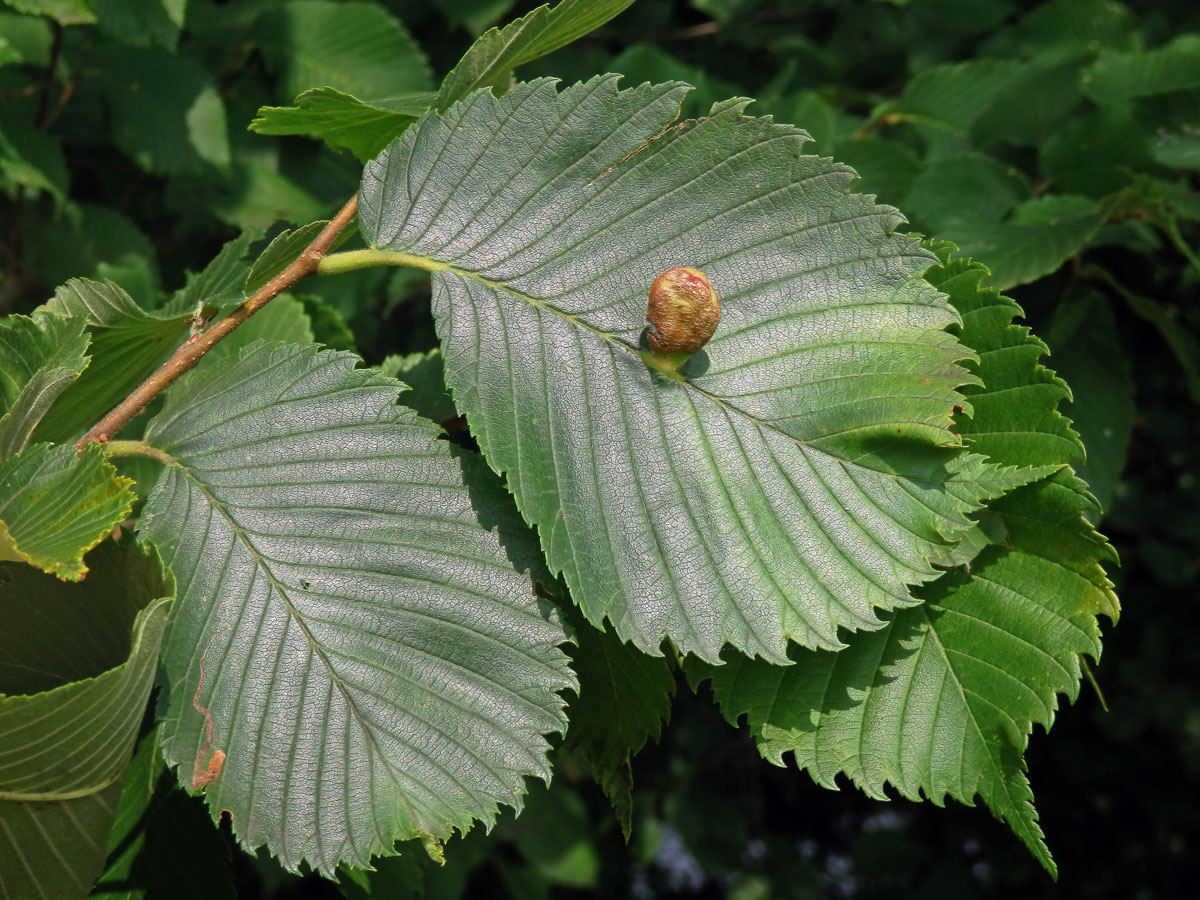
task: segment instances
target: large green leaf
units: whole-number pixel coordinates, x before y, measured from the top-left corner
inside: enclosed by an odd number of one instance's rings
[[[837,774],[844,773],[869,796],[886,800],[885,784],[891,783],[903,797],[943,804],[946,794],[969,805],[978,794],[999,818],[1008,822],[1031,850],[1053,872],[1053,864],[1043,842],[1021,758],[1033,721],[1049,726],[1057,706],[1056,691],[1075,697],[1079,675],[1078,654],[1100,652],[1094,608],[1081,606],[1079,585],[1069,572],[1030,553],[990,548],[977,558],[971,574],[952,574],[928,591],[926,605],[902,612],[883,631],[859,635],[843,652],[794,651],[795,666],[779,667],[735,657],[711,671],[716,700],[731,723],[744,715],[764,757],[780,766],[787,751],[824,787],[835,788]]]
[[[0,462],[25,448],[34,430],[57,399],[79,375],[88,363],[87,350],[89,339],[84,332],[86,321],[83,317],[63,318],[39,313],[36,317],[12,316],[0,321]]]
[[[542,6],[501,28],[494,28],[480,36],[443,82],[433,103],[435,109],[444,110],[477,88],[499,85],[519,66],[548,54],[576,40],[602,25],[630,6],[633,0],[563,0],[554,7]]]
[[[122,546],[109,542],[93,554],[94,572],[84,583],[68,586],[24,566],[0,564],[0,613],[6,625],[0,634],[0,776],[0,898],[84,898],[104,863],[104,847],[121,781],[156,672],[159,649],[174,586],[152,549],[135,547],[128,541]]]
[[[85,319],[91,336],[90,363],[82,376],[67,387],[61,398],[43,419],[35,432],[35,440],[65,442],[76,439],[136,387],[177,345],[187,332],[193,309],[180,313],[149,313],[138,306],[127,293],[114,283],[72,279],[57,289],[53,298],[40,309],[59,316]]]
[[[499,99],[482,90],[441,116],[427,116],[366,170],[360,197],[360,228],[372,248],[361,259],[421,266],[433,270],[433,304],[451,388],[492,468],[504,473],[526,520],[537,526],[552,570],[564,573],[573,597],[594,624],[609,618],[623,638],[654,654],[667,636],[682,650],[715,659],[724,643],[782,662],[788,640],[829,648],[843,646],[836,630],[880,627],[877,610],[913,604],[908,586],[936,577],[929,561],[960,533],[983,498],[1030,478],[1031,472],[994,469],[963,453],[948,428],[960,385],[972,380],[957,363],[971,355],[943,330],[958,319],[939,294],[915,276],[932,260],[909,238],[890,234],[900,215],[846,189],[852,170],[801,152],[804,132],[742,115],[743,101],[718,104],[707,118],[664,134],[687,88],[674,83],[619,92],[613,75],[558,91],[550,79],[519,85]],[[639,347],[649,286],[657,274],[677,264],[704,268],[723,300],[723,321],[711,343],[683,372],[665,371]]]
[[[147,433],[148,452],[167,463],[139,524],[159,544],[180,582],[180,599],[163,658],[172,695],[164,724],[164,754],[186,785],[221,751],[225,762],[207,792],[213,810],[232,810],[234,830],[247,848],[265,844],[290,869],[304,860],[328,875],[342,861],[361,866],[400,838],[444,836],[477,820],[493,822],[500,802],[520,806],[524,775],[548,776],[545,734],[565,727],[559,690],[575,684],[560,650],[564,632],[518,570],[539,567],[538,554],[504,519],[505,495],[484,486],[464,487],[463,467],[433,426],[394,403],[400,384],[377,373],[353,368],[355,356],[297,345],[255,343],[233,358],[179,379]]]
[[[129,488],[133,481],[118,475],[99,444],[93,443],[77,456],[73,446],[38,443],[30,446],[0,463],[0,561],[22,561],[66,580],[81,580],[89,570],[82,557],[128,515],[135,497]]]
[[[927,279],[950,297],[963,319],[962,340],[980,355],[977,371],[984,384],[965,386],[962,392],[969,397],[974,409],[972,416],[959,416],[955,428],[972,446],[994,459],[1011,465],[1021,460],[1028,464],[1060,465],[1082,459],[1085,451],[1069,421],[1057,408],[1060,402],[1071,399],[1068,386],[1039,360],[1050,351],[1026,326],[1013,325],[1013,319],[1023,313],[1018,305],[997,290],[979,287],[988,271],[980,264],[961,257],[946,262],[952,245],[942,244],[937,247],[945,263],[929,271]]]
[[[793,650],[793,667],[776,667],[732,655],[726,667],[690,667],[693,679],[711,676],[715,696],[731,723],[745,715],[765,757],[781,766],[787,752],[821,784],[833,788],[838,773],[846,773],[866,794],[883,799],[889,782],[907,799],[927,798],[941,805],[946,795],[970,804],[977,795],[1010,826],[1051,873],[1055,870],[1037,822],[1022,758],[1033,723],[1051,726],[1060,692],[1073,700],[1078,693],[1081,654],[1100,655],[1097,614],[1117,615],[1116,601],[1099,561],[1113,559],[1111,550],[1086,521],[1096,507],[1080,481],[1066,467],[1049,478],[1017,490],[989,505],[986,515],[1004,523],[1003,543],[986,547],[969,564],[922,588],[923,606],[898,612],[881,632],[855,635],[847,649],[838,654]],[[978,392],[971,436],[977,447],[998,456],[1056,455],[1063,464],[1079,453],[1077,440],[1055,408],[1066,388],[1037,362],[1045,347],[1024,329],[1008,325],[1018,308],[996,292],[977,289],[984,268],[960,258],[931,271],[929,278],[947,292],[964,317],[963,341],[979,350],[986,387]],[[1025,443],[1017,442],[1016,411],[1025,413]]]
[[[633,780],[630,759],[650,739],[657,740],[664,722],[668,719],[675,688],[674,670],[666,657],[652,657],[621,641],[613,631],[601,632],[582,621],[577,612],[569,619],[573,630],[572,666],[581,684],[567,709],[571,724],[563,746],[582,755],[592,768],[593,775],[611,801],[627,840],[631,829]],[[386,358],[380,366],[381,371],[406,383],[411,388],[400,395],[400,402],[424,416],[443,425],[457,415],[445,386],[441,353],[436,349],[427,352]],[[571,602],[565,597],[560,605]],[[489,470],[485,475],[496,478]]]

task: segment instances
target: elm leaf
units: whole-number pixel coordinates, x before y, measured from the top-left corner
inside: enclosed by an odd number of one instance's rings
[[[238,838],[246,848],[265,846],[293,871],[304,861],[328,876],[343,862],[360,867],[401,839],[422,838],[432,850],[454,829],[466,831],[477,818],[491,825],[501,802],[520,808],[526,774],[549,778],[545,734],[565,728],[561,690],[575,685],[560,645],[567,637],[548,604],[536,594],[537,548],[505,522],[503,491],[467,480],[472,461],[455,457],[435,426],[395,403],[400,383],[375,371],[354,369],[356,357],[307,345],[258,342],[181,378],[167,391],[165,407],[148,426],[142,451],[166,464],[138,524],[142,534],[155,539],[180,582],[178,606],[162,659],[172,694],[163,726],[163,754],[187,787],[204,786],[211,811],[230,810]]]
[[[791,668],[727,654],[726,666],[688,665],[692,683],[711,677],[715,698],[731,724],[744,715],[764,757],[781,766],[786,752],[820,784],[832,788],[842,772],[866,793],[884,800],[888,783],[909,800],[927,798],[940,805],[947,795],[970,805],[978,795],[1053,875],[1055,867],[1039,826],[1023,758],[1033,724],[1051,727],[1061,694],[1074,701],[1078,694],[1083,654],[1100,657],[1099,613],[1116,620],[1119,605],[1100,563],[1115,561],[1113,550],[1088,522],[1099,510],[1081,480],[1065,465],[1049,477],[1020,488],[988,504],[985,516],[991,532],[999,522],[1004,532],[964,566],[919,589],[924,605],[899,611],[882,631],[855,635],[840,654],[793,650]],[[963,258],[946,261],[952,244],[937,247],[943,262],[926,276],[947,293],[964,318],[963,341],[979,351],[986,388],[974,389],[975,415],[963,428],[976,447],[997,458],[1035,456],[1064,464],[1081,455],[1078,438],[1055,407],[1069,395],[1064,383],[1038,362],[1046,346],[1011,320],[1020,309],[997,291],[978,287],[988,270]]]
[[[22,561],[65,580],[78,581],[89,572],[82,557],[128,516],[134,499],[130,479],[118,476],[101,445],[93,441],[78,456],[73,446],[36,443],[0,463],[0,560]]]
[[[429,114],[365,169],[358,210],[367,259],[429,268],[448,385],[491,467],[505,475],[525,519],[536,526],[552,572],[564,574],[572,596],[593,624],[611,620],[621,638],[654,655],[668,636],[679,650],[715,660],[724,644],[783,663],[788,640],[826,649],[844,646],[837,629],[879,629],[881,611],[915,604],[909,588],[938,576],[931,562],[973,524],[967,516],[988,498],[1053,470],[997,468],[966,452],[950,427],[954,409],[970,407],[957,388],[975,380],[960,364],[973,356],[946,331],[958,315],[919,275],[935,260],[913,238],[892,234],[900,214],[847,191],[851,169],[803,152],[804,131],[743,115],[745,100],[716,104],[707,118],[672,125],[688,87],[677,83],[619,90],[612,74],[558,91],[551,79],[519,84],[499,99],[481,90],[441,115]],[[641,345],[648,290],[658,273],[680,265],[703,269],[722,300],[722,322],[709,344],[680,371],[666,370]]]

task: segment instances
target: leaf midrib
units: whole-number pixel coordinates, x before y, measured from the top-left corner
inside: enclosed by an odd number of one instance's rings
[[[993,784],[998,784],[1008,802],[1008,823],[1028,845],[1032,842],[1038,844],[1040,852],[1029,846],[1031,852],[1044,863],[1050,858],[1044,852],[1044,839],[1036,820],[1036,816],[1022,815],[1023,805],[1028,806],[1027,798],[1013,795],[1014,784],[1005,774],[1003,764],[995,755],[996,742],[988,739],[983,730],[970,698],[974,697],[1000,712],[1027,741],[1035,721],[1030,717],[1023,717],[1020,723],[1008,710],[1000,708],[991,700],[968,688],[951,658],[951,648],[947,646],[938,630],[936,621],[923,606],[919,608],[929,634],[935,641],[947,673],[952,677],[960,701],[968,713],[968,723],[992,767],[991,778]],[[969,656],[977,662],[985,664],[984,660],[959,651],[965,657]],[[960,766],[965,766],[965,752],[960,759]],[[966,783],[960,769],[960,786]],[[978,790],[979,780],[974,786]]]
[[[704,388],[677,372],[661,366],[653,353],[635,347],[618,335],[595,326],[576,315],[569,313],[546,300],[524,292],[508,284],[430,257],[396,250],[369,249],[332,254],[325,259],[339,261],[339,270],[374,265],[391,265],[418,268],[434,274],[443,272],[476,282],[493,291],[514,296],[535,309],[543,309],[581,330],[590,333],[605,343],[617,347],[639,360],[649,369],[693,391],[710,401],[763,429],[770,430],[807,451],[815,451],[842,464],[899,480],[906,477],[883,469],[873,468],[837,455],[821,447],[792,435],[770,422]],[[959,441],[944,448],[962,447],[960,436],[948,430],[947,434]],[[906,422],[881,424],[914,424],[932,428],[939,427],[927,422]],[[963,383],[970,383],[970,377],[964,370]]]
[[[239,524],[205,482],[178,458],[152,447],[146,446],[156,460],[178,469],[189,483],[195,486],[229,526],[238,541],[250,554],[306,638],[315,657],[320,661],[379,758],[404,805],[414,834],[419,833],[422,827],[422,818],[411,805],[405,787],[397,778],[398,772],[380,745],[374,729],[361,713],[346,683],[337,673],[322,646],[310,629],[306,617],[291,603],[287,590],[274,574],[270,558],[258,551],[248,531]],[[478,799],[477,792],[435,760],[435,765],[466,794]],[[464,714],[480,716],[479,712],[463,707],[450,697],[438,694],[442,700],[456,704]],[[513,696],[526,706],[536,708],[535,704],[522,694],[514,691]],[[364,686],[355,684],[354,689],[380,699],[385,699]],[[449,733],[427,721],[426,725],[439,731],[449,740],[457,743]],[[469,751],[481,767],[487,769],[491,766],[473,751]],[[468,669],[462,669],[473,676],[484,677],[481,673]],[[428,655],[428,651],[410,646],[411,651]],[[469,630],[464,623],[450,623]],[[471,558],[472,563],[482,561]]]
[[[420,829],[420,819],[411,805],[396,772],[378,742],[375,731],[363,717],[345,685],[300,613],[291,602],[287,593],[262,555],[240,526],[203,482],[198,478],[177,458],[155,448],[148,448],[154,450],[153,458],[178,469],[183,475],[208,501],[211,508],[216,509],[231,529],[236,538],[252,556],[298,626],[308,642],[315,657],[319,659],[327,671],[330,681],[337,689],[380,760],[385,762],[384,768],[395,788],[395,794],[403,804],[415,835]]]

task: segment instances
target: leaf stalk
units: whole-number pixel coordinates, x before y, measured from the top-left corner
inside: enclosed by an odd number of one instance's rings
[[[319,260],[317,271],[321,276],[339,274],[359,269],[385,265],[417,268],[432,272],[448,269],[449,265],[429,258],[398,251],[378,249],[361,249],[330,254]]]
[[[141,457],[153,459],[165,465],[174,465],[176,462],[175,458],[164,452],[155,448],[140,440],[117,440],[106,442],[105,449],[109,457]]]

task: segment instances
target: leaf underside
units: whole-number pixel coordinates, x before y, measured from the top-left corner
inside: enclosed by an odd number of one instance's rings
[[[493,823],[499,802],[520,807],[524,775],[549,776],[544,734],[564,729],[561,690],[575,683],[560,649],[565,633],[511,562],[531,557],[511,533],[502,541],[491,528],[505,497],[465,486],[463,470],[433,426],[394,403],[400,384],[377,373],[354,369],[353,355],[261,341],[176,383],[145,439],[169,460],[141,519],[141,532],[158,542],[180,583],[180,598],[163,657],[171,698],[164,724],[164,755],[187,786],[218,749],[226,754],[219,777],[205,788],[213,812],[228,808],[243,846],[265,845],[291,870],[305,860],[327,876],[342,862],[364,867],[371,856],[391,851],[394,840],[466,831],[475,819]],[[212,713],[213,742],[205,743],[205,718],[199,707]]]
[[[492,467],[504,473],[526,520],[536,525],[551,568],[564,574],[576,602],[594,624],[610,618],[621,636],[653,654],[667,636],[681,649],[715,661],[724,643],[784,663],[789,639],[811,647],[840,648],[838,629],[878,629],[880,611],[914,604],[909,588],[937,576],[930,562],[969,525],[968,512],[1032,474],[999,469],[965,453],[949,429],[960,386],[974,380],[959,363],[972,355],[945,331],[958,317],[939,294],[915,276],[933,261],[912,239],[891,234],[899,213],[846,190],[852,170],[802,152],[803,131],[742,115],[743,100],[717,104],[707,118],[670,127],[687,87],[676,83],[618,91],[616,75],[558,90],[550,79],[518,85],[499,99],[481,90],[444,114],[424,117],[365,170],[359,213],[363,237],[375,248],[408,254],[433,271],[433,306],[445,357],[447,382]],[[679,264],[703,269],[721,297],[724,318],[713,339],[677,380],[652,370],[639,350],[648,287],[657,274]]]

